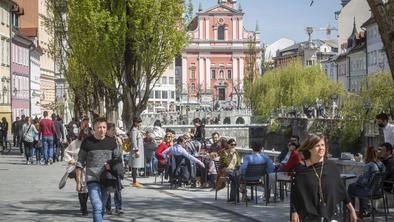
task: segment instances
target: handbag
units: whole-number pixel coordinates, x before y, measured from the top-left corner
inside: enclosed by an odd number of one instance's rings
[[[34,141],[33,137],[29,134],[28,133],[31,127],[31,124],[30,124],[28,129],[27,130],[24,134],[23,137],[23,141],[31,143]]]

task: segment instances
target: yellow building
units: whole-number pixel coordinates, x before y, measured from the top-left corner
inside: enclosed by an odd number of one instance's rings
[[[11,65],[11,54],[10,49],[11,43],[10,39],[11,33],[11,8],[15,2],[11,0],[2,0],[0,3],[0,119],[5,116],[10,126],[11,124],[11,96],[10,89],[11,79],[10,77],[11,73],[10,69]]]

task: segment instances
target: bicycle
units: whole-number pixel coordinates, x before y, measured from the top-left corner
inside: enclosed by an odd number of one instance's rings
[[[10,141],[7,140],[4,144],[3,141],[0,141],[1,153],[3,154],[8,153],[12,150],[12,146]]]

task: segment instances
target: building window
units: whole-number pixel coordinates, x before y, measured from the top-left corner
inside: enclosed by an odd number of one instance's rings
[[[222,68],[219,72],[219,79],[224,79],[224,72]]]
[[[3,38],[1,41],[1,56],[2,54],[1,61],[1,65],[4,65],[5,63],[4,59],[5,61],[5,41]]]
[[[155,91],[155,99],[161,99],[161,91]]]
[[[229,69],[227,71],[227,79],[232,79],[232,71],[233,70]]]
[[[191,93],[194,94],[195,94],[195,85],[193,82],[191,85]]]
[[[190,79],[195,79],[195,69],[191,69],[190,72]]]
[[[224,40],[225,30],[224,25],[222,25],[218,27],[218,40]]]
[[[162,78],[162,84],[167,84],[167,78],[168,77],[164,76]]]
[[[171,99],[174,99],[175,97],[175,92],[173,91],[171,91]]]
[[[169,77],[169,84],[172,84],[173,86],[174,82],[174,77]]]
[[[162,91],[162,99],[168,99],[168,92],[166,91]]]
[[[216,79],[216,70],[212,69],[211,72],[211,79]]]

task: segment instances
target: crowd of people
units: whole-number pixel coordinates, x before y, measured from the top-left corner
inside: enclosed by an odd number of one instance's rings
[[[12,123],[12,132],[14,136],[14,146],[18,146],[26,158],[26,164],[51,164],[55,161],[67,161],[66,177],[75,179],[82,215],[88,215],[87,201],[90,200],[93,210],[93,221],[102,221],[104,214],[112,214],[111,194],[114,196],[115,212],[122,215],[122,181],[127,170],[131,173],[133,187],[141,188],[145,186],[137,180],[141,172],[146,176],[163,174],[164,178],[168,178],[172,188],[187,186],[220,190],[226,186],[227,178],[230,184],[229,202],[236,201],[238,193],[242,194],[241,201],[247,201],[246,181],[257,181],[262,178],[245,175],[249,165],[264,164],[264,169],[270,181],[267,192],[274,188],[277,179],[291,180],[291,221],[330,221],[334,217],[337,204],[343,202],[349,211],[351,222],[356,221],[358,217],[368,217],[372,208],[364,198],[376,173],[385,173],[385,180],[394,180],[394,158],[392,152],[392,144],[394,136],[394,126],[388,123],[388,116],[380,113],[376,118],[376,122],[384,131],[385,142],[378,147],[368,147],[366,151],[364,173],[347,190],[340,177],[340,172],[336,164],[327,158],[328,150],[327,138],[321,134],[309,134],[301,144],[298,135],[291,136],[288,146],[274,161],[262,152],[263,147],[258,144],[252,144],[252,153],[241,157],[236,148],[238,142],[233,138],[225,138],[215,131],[207,140],[205,127],[199,118],[194,119],[194,128],[181,135],[177,135],[173,129],[163,129],[159,120],[155,122],[153,128],[142,128],[142,118],[134,117],[131,131],[125,132],[101,117],[95,119],[90,127],[88,118],[83,118],[79,121],[73,120],[67,125],[63,124],[61,117],[53,114],[51,119],[45,111],[41,120],[23,116]],[[354,206],[356,197],[360,199],[359,212],[357,216]],[[0,124],[0,131],[7,128],[8,124],[4,118]],[[384,183],[385,191],[392,191],[392,184]],[[266,198],[271,198],[269,194]]]
[[[16,117],[16,120],[11,125],[11,131],[13,138],[10,144],[14,147],[18,147],[20,154],[24,155],[26,160],[26,164],[45,164],[49,165],[56,161],[62,161],[65,145],[67,141],[65,137],[65,130],[62,118],[55,114],[49,117],[48,112],[44,110],[42,118],[34,118],[23,115],[20,117]],[[6,147],[6,143],[8,142],[8,129],[9,125],[6,118],[2,118],[2,122],[0,124],[0,142],[3,148]]]

